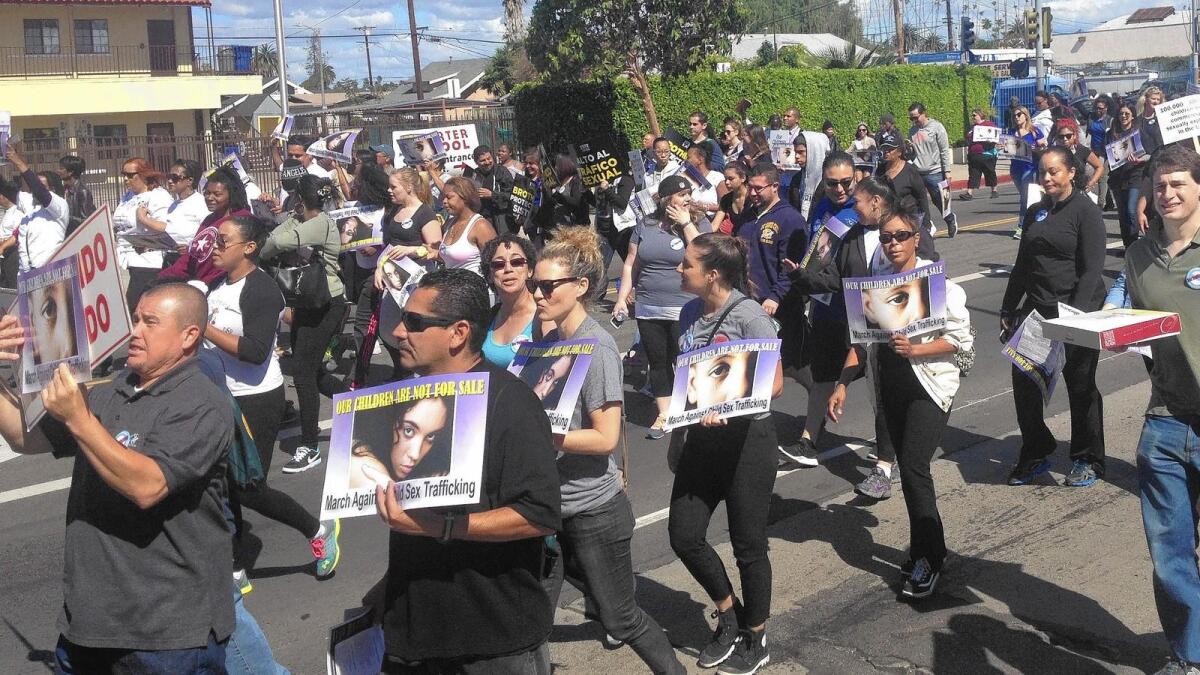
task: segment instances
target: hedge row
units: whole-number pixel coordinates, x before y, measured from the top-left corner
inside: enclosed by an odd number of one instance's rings
[[[898,65],[863,69],[813,69],[771,68],[725,73],[703,72],[672,79],[651,78],[650,84],[661,127],[674,127],[686,135],[688,115],[694,110],[704,110],[715,129],[726,115],[733,115],[736,102],[745,96],[754,103],[748,114],[764,125],[768,117],[795,105],[800,110],[802,127],[815,130],[827,119],[834,122],[844,143],[848,143],[858,122],[865,121],[875,130],[880,113],[893,112],[900,128],[907,128],[907,107],[914,101],[924,102],[931,116],[945,124],[952,142],[963,137],[962,79],[956,66]],[[610,134],[620,143],[631,148],[649,130],[638,94],[626,78],[610,82],[552,82],[520,85],[514,93],[516,135],[526,147],[541,143],[556,151],[591,137]],[[987,106],[991,96],[991,74],[986,69],[971,66],[967,70],[967,108]]]

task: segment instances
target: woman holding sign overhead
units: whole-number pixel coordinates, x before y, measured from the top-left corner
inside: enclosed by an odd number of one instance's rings
[[[1099,311],[1105,295],[1103,276],[1106,248],[1106,232],[1100,208],[1073,186],[1077,168],[1070,150],[1056,145],[1044,151],[1040,163],[1041,184],[1045,194],[1041,202],[1030,205],[1023,224],[1027,236],[1022,240],[1001,306],[1001,327],[1006,335],[1016,330],[1034,309],[1045,319],[1058,318],[1060,302],[1083,312]],[[1063,482],[1069,487],[1088,487],[1104,475],[1105,456],[1102,397],[1096,385],[1098,350],[1066,344],[1062,374],[1066,384],[1071,414],[1070,455],[1074,465]],[[1025,485],[1050,468],[1049,458],[1058,444],[1044,420],[1043,397],[1035,381],[1014,366],[1012,370],[1013,394],[1022,441],[1019,460],[1009,476],[1009,485]]]
[[[597,610],[604,629],[615,639],[630,645],[654,673],[685,673],[661,627],[637,605],[630,549],[634,526],[633,510],[624,491],[614,454],[621,440],[623,398],[622,364],[615,340],[587,311],[588,302],[607,287],[598,235],[589,227],[559,227],[553,240],[544,247],[533,278],[527,282],[537,306],[537,318],[555,324],[546,341],[591,339],[597,342],[567,433],[555,438],[561,452],[557,461],[560,483],[562,526],[557,535],[562,554],[550,579],[550,596],[556,606],[563,575],[582,581],[582,588]]]
[[[766,531],[776,470],[776,432],[770,413],[719,420],[715,412],[705,416],[697,426],[673,431],[670,457],[677,457],[669,520],[670,545],[716,606],[717,625],[708,644],[701,649],[698,665],[707,669],[726,662],[730,672],[750,673],[768,661],[764,627],[770,612],[772,577]],[[746,245],[740,238],[715,233],[699,235],[690,242],[678,270],[682,291],[700,296],[686,304],[680,314],[679,352],[683,353],[731,340],[776,339],[776,328],[760,304],[751,299]],[[727,506],[730,538],[741,579],[742,597],[738,599],[720,558],[705,537],[714,510],[722,500]],[[782,364],[776,364],[771,397],[783,393]]]
[[[827,416],[836,424],[844,413],[848,385],[868,362],[876,380],[876,406],[894,446],[910,523],[910,560],[901,567],[906,578],[902,593],[905,597],[922,598],[933,593],[947,552],[929,464],[940,442],[959,384],[959,371],[954,355],[973,346],[965,293],[959,285],[947,280],[945,286],[946,328],[910,338],[896,332],[887,344],[853,345],[845,359],[843,371],[828,403]],[[922,233],[913,213],[892,213],[878,227],[879,244],[885,261],[872,268],[874,277],[911,271],[932,263],[916,255]]]

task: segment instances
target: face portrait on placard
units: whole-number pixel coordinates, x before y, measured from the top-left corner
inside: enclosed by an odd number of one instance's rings
[[[338,221],[338,225],[340,237],[340,241],[342,245],[347,245],[354,241],[360,241],[372,239],[373,233],[373,227],[371,223],[364,221],[356,216],[349,216]]]
[[[421,162],[426,162],[432,160],[436,153],[432,139],[420,139],[415,142],[413,146]]]
[[[739,352],[724,354],[689,365],[686,410],[703,409],[716,404],[748,397],[752,394],[757,353],[753,352]]]
[[[545,410],[556,410],[558,406],[576,357],[572,355],[531,358],[522,369],[518,377],[530,387],[541,401]]]
[[[73,279],[64,279],[57,282],[45,285],[30,292],[29,302],[34,364],[51,363],[77,356],[73,300],[70,285]]]
[[[930,297],[928,276],[892,288],[862,289],[863,314],[868,328],[887,330],[900,330],[916,321],[930,317]]]
[[[352,134],[352,132],[341,132],[330,137],[327,142],[326,149],[331,152],[335,153],[344,154],[345,152],[344,147]]]
[[[395,290],[402,290],[410,277],[409,273],[395,261],[389,259],[382,263],[384,281],[389,288]]]
[[[451,454],[455,401],[450,397],[421,399],[407,404],[385,407],[357,414],[355,440],[352,445],[350,468],[350,489],[361,489],[380,483],[382,477],[397,482],[416,479],[448,475],[451,467]]]
[[[829,229],[821,227],[817,236],[814,251],[813,262],[820,265],[826,264],[831,260],[833,252],[837,239]]]

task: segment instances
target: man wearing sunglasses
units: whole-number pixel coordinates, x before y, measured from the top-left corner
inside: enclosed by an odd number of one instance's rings
[[[554,444],[545,412],[532,390],[513,375],[481,358],[490,314],[486,284],[480,276],[464,269],[445,269],[424,275],[405,304],[402,320],[395,330],[401,366],[422,376],[470,372],[489,374],[485,428],[470,430],[484,435],[483,491],[478,504],[444,510],[424,509],[406,512],[399,506],[392,483],[376,492],[378,514],[390,528],[389,561],[381,617],[385,639],[384,672],[412,672],[411,667],[420,661],[424,672],[550,672],[546,641],[553,623],[553,606],[540,581],[544,560],[544,537],[560,528],[560,496]]]

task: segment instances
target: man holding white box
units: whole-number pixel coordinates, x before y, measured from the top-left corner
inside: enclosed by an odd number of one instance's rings
[[[1154,204],[1164,223],[1131,245],[1126,254],[1126,282],[1133,308],[1178,312],[1182,326],[1182,334],[1152,341],[1151,395],[1137,452],[1137,461],[1143,521],[1154,569],[1155,597],[1164,632],[1173,652],[1171,662],[1159,673],[1200,674],[1200,575],[1196,560],[1197,513],[1194,508],[1195,496],[1200,489],[1200,289],[1200,155],[1178,145],[1162,149],[1151,165]]]

